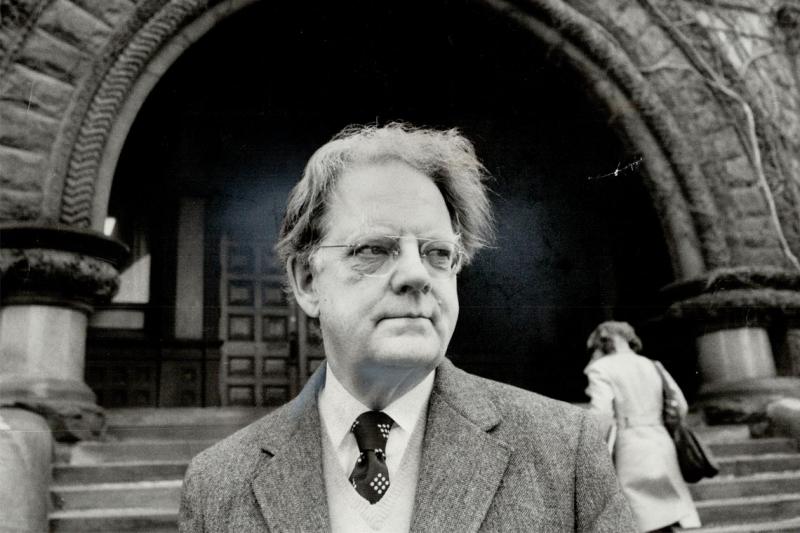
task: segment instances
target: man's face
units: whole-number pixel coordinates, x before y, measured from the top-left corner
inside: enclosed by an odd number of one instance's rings
[[[375,380],[385,376],[387,370],[425,374],[437,366],[444,355],[455,326],[459,310],[455,274],[442,277],[432,277],[419,254],[419,239],[439,239],[452,241],[456,239],[444,199],[432,179],[402,162],[389,162],[354,167],[340,176],[326,214],[326,233],[320,245],[350,244],[375,235],[400,236],[400,253],[387,275],[369,276],[353,268],[348,248],[322,248],[313,256],[313,288],[318,298],[320,321],[326,354],[335,374],[342,380]]]

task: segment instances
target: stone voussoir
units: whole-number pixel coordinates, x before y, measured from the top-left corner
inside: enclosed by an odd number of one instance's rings
[[[60,119],[61,115],[68,107],[73,90],[73,86],[57,79],[32,70],[23,65],[17,64],[10,69],[0,87],[0,100],[13,102],[38,112],[53,119]]]
[[[0,188],[7,190],[41,193],[43,172],[46,161],[43,155],[39,153],[4,147],[0,146]]]
[[[104,21],[78,5],[64,0],[56,0],[40,15],[39,26],[52,34],[57,35],[65,41],[76,47],[84,49],[93,53],[98,53],[107,42],[113,28]]]
[[[70,46],[54,37],[38,29],[28,38],[18,57],[18,62],[34,70],[56,78],[66,83],[74,85],[91,69],[91,56],[79,49]]]

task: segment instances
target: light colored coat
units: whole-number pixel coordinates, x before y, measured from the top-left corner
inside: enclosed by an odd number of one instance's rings
[[[604,414],[609,424],[616,423],[616,441],[613,446],[616,469],[622,488],[630,503],[642,531],[651,531],[677,522],[686,527],[700,526],[699,518],[686,485],[680,472],[673,442],[662,422],[663,402],[662,381],[653,361],[632,352],[622,352],[601,357],[588,365],[585,371],[589,379],[587,393],[590,397],[592,408]],[[688,408],[686,400],[670,375],[665,370],[665,375],[678,393],[679,409],[684,416]]]
[[[411,531],[572,531],[622,533],[635,531],[634,520],[617,481],[594,419],[587,411],[522,390],[467,374],[446,360],[438,367],[428,409]],[[329,531],[329,517],[322,472],[321,429],[316,395],[325,378],[322,369],[316,373],[296,399],[195,457],[187,472],[180,510],[181,532]]]

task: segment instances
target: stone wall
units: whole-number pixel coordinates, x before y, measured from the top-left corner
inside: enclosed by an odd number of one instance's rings
[[[0,9],[0,156],[0,221],[58,221],[61,201],[60,192],[64,177],[54,168],[59,149],[69,151],[62,141],[77,126],[73,111],[77,107],[91,75],[108,55],[107,49],[115,34],[131,22],[137,11],[136,4],[122,0],[104,2],[55,0],[4,2]]]

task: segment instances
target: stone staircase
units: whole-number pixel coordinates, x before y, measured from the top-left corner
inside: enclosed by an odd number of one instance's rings
[[[686,530],[699,533],[780,532],[800,532],[800,449],[796,440],[787,438],[750,438],[747,426],[719,426],[698,429],[698,433],[703,441],[709,444],[719,463],[720,475],[689,486],[703,524],[703,528]]]
[[[177,516],[182,480],[189,461],[195,455],[218,440],[265,414],[264,410],[222,408],[218,409],[130,409],[110,411],[108,438],[102,442],[84,442],[69,446],[58,446],[51,488],[52,510],[50,514],[51,532],[133,532],[164,533],[177,531]]]
[[[60,448],[53,470],[51,528],[52,532],[140,532],[157,533],[177,531],[177,512],[183,475],[191,457],[214,442],[264,414],[251,409],[186,409],[134,410],[116,410],[109,413],[109,438],[103,442],[86,442]],[[784,438],[751,439],[746,425],[698,428],[701,438],[710,445],[720,464],[721,472],[716,478],[690,486],[704,527],[690,531],[711,533],[756,532],[800,532],[800,454],[797,441]]]

